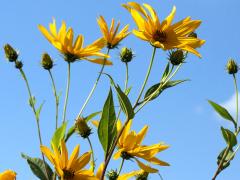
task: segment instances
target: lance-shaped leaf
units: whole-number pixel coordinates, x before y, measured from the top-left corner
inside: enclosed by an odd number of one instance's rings
[[[223,107],[216,103],[210,100],[208,100],[209,103],[220,116],[225,119],[231,121],[234,125],[235,129],[237,126],[237,125],[235,121],[228,111]]]
[[[234,151],[230,149],[228,152],[228,153],[223,161],[223,166],[222,164],[221,170],[223,170],[229,166],[230,165],[230,161],[235,157],[233,155]],[[217,158],[217,165],[219,165],[222,160],[222,159],[225,154],[226,152],[227,154],[227,148],[223,149],[220,153]]]
[[[168,62],[165,68],[164,72],[162,76],[162,79],[163,81],[167,79],[165,78],[168,77],[170,68],[168,67],[170,67],[170,63]]]
[[[103,148],[105,155],[107,155],[110,147],[111,145],[112,144],[117,132],[116,127],[116,116],[115,112],[114,105],[113,97],[111,87],[108,96],[106,100],[102,111],[102,115],[99,123],[98,130],[98,136]]]
[[[108,76],[110,80],[112,86],[114,86],[115,90],[116,90],[120,106],[121,106],[121,108],[127,117],[129,119],[133,119],[133,118],[135,114],[130,101],[127,95],[127,93],[124,93],[118,85],[116,85],[112,77],[109,74],[103,73]]]
[[[222,127],[221,128],[222,134],[226,142],[230,147],[230,148],[234,147],[237,143],[237,139],[234,133],[229,130]]]
[[[60,147],[61,140],[64,139],[66,130],[67,122],[65,122],[55,131],[51,141],[51,145],[54,145],[56,147]]]
[[[169,81],[165,84],[162,86],[163,83],[158,83],[149,88],[145,94],[144,99],[146,100],[152,96],[150,100],[150,101],[156,99],[165,89],[173,87],[177,85],[186,81],[190,81],[187,79],[183,80],[179,80]]]
[[[127,117],[129,119],[133,119],[134,115],[135,115],[134,112],[133,108],[129,99],[126,94],[122,91],[120,87],[117,85],[118,86],[114,86],[117,92],[117,94],[120,106],[121,106],[121,108]]]
[[[50,179],[48,178],[53,179],[53,172],[49,165],[46,162],[44,167],[44,161],[43,163],[42,159],[38,158],[32,158],[22,153],[21,156],[25,159],[26,159],[28,164],[30,168],[34,174],[35,175],[41,180],[46,180]],[[46,166],[47,171],[47,175],[46,172],[45,167]]]

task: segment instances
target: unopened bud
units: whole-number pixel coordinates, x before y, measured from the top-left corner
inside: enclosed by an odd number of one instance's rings
[[[228,60],[227,64],[226,68],[227,66],[227,71],[229,74],[233,74],[237,73],[239,68],[236,62],[234,61],[236,60],[231,59],[229,60]]]
[[[77,119],[75,123],[75,128],[81,137],[85,138],[89,137],[89,136],[91,133],[91,129],[87,124],[84,118],[82,117],[81,117]]]
[[[125,47],[121,49],[120,56],[121,61],[127,63],[131,61],[133,59],[134,55],[131,49],[129,49]]]
[[[107,176],[109,180],[117,180],[118,176],[118,174],[116,170],[110,170],[109,172],[108,170]]]
[[[45,53],[42,55],[42,59],[41,64],[44,69],[49,70],[53,67],[53,62],[50,56],[48,55],[50,54]]]
[[[148,172],[144,172],[136,176],[136,180],[147,180],[148,178],[149,173]]]
[[[171,65],[178,65],[184,62],[184,61],[186,57],[186,56],[183,51],[178,49],[179,50],[174,50],[169,53],[169,59],[168,57],[169,61],[173,64]]]
[[[15,68],[20,69],[23,67],[23,63],[20,61],[16,60],[15,63]]]
[[[4,49],[6,58],[11,62],[15,62],[18,58],[18,54],[14,48],[12,48],[9,44],[5,44],[7,45],[4,45]]]

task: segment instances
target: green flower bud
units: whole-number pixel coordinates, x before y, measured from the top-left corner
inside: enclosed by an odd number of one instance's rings
[[[168,57],[169,61],[173,64],[171,65],[178,65],[182,63],[183,63],[186,58],[186,56],[182,50],[174,50],[169,53],[169,59]]]
[[[18,54],[14,48],[12,48],[9,44],[5,44],[7,45],[4,45],[4,49],[6,58],[11,62],[15,62],[18,58]]]
[[[192,32],[187,36],[190,37],[197,38],[198,37],[196,32]]]
[[[117,180],[118,176],[118,174],[116,170],[110,170],[109,172],[108,170],[107,176],[109,180]]]
[[[148,172],[144,172],[136,176],[136,180],[147,180],[148,178],[149,173]]]
[[[16,60],[15,63],[15,68],[20,69],[23,67],[23,63],[20,61]]]
[[[81,117],[77,119],[75,123],[75,128],[80,136],[84,138],[90,137],[89,136],[91,133],[91,129],[87,124],[84,118],[82,117]]]
[[[229,59],[226,66],[227,67],[227,71],[229,74],[233,74],[237,73],[239,68],[236,62],[234,61],[236,60],[230,59]]]
[[[42,55],[42,59],[41,64],[44,69],[49,70],[53,67],[53,62],[50,56],[48,55],[50,54],[45,53]]]
[[[131,61],[133,59],[134,55],[131,49],[129,49],[125,47],[121,49],[120,56],[121,61],[127,63]]]

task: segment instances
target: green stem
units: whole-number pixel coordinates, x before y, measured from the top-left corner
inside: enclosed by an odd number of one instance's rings
[[[103,72],[105,66],[106,58],[104,58],[104,64],[102,66],[99,74],[90,92],[81,109],[77,117],[77,118],[81,118],[80,117],[83,112],[83,111],[88,103],[94,92],[97,86]],[[108,55],[110,51],[110,50],[108,47],[107,54]]]
[[[89,137],[87,137],[87,140],[89,144],[91,151],[92,159],[93,173],[95,169],[95,163],[94,154],[93,147],[91,141]]]
[[[126,72],[125,85],[124,92],[126,93],[128,87],[128,83],[129,75],[128,63],[127,62],[125,63],[126,67]]]
[[[118,175],[119,176],[122,170],[125,159],[123,157],[119,168]]]
[[[66,90],[65,101],[64,105],[63,118],[63,122],[65,122],[66,118],[66,114],[68,101],[69,91],[70,85],[71,71],[71,64],[72,63],[68,62],[68,72],[67,83]]]
[[[55,84],[53,76],[51,72],[51,70],[48,71],[52,82],[52,85],[55,98],[56,113],[55,118],[55,127],[57,130],[58,126],[58,111],[59,101],[57,93]]]
[[[233,74],[234,82],[235,89],[236,93],[236,122],[238,127],[238,116],[239,112],[237,111],[239,111],[238,102],[238,91],[237,80],[235,74]]]
[[[141,97],[144,90],[150,74],[152,67],[156,51],[156,47],[154,47],[153,50],[151,60],[146,74],[145,79],[143,83],[142,87],[139,94],[134,106],[134,107],[137,106],[138,103]]]
[[[153,92],[155,93],[153,93],[145,100],[143,102],[136,112],[134,113],[137,114],[151,99],[151,98],[155,96],[161,88],[165,86],[167,82],[171,80],[179,70],[182,65],[181,63],[180,65],[178,65],[174,72],[171,74],[172,75],[168,77],[166,81],[163,81],[165,82],[161,84],[161,82],[158,88]],[[133,107],[135,108],[134,109],[138,106],[137,105]]]
[[[29,84],[26,76],[22,68],[20,69],[19,69],[22,76],[25,82],[27,89],[31,105],[30,103],[30,105],[33,111],[36,121],[37,127],[38,137],[40,145],[42,145],[42,140],[40,127],[39,120],[39,116],[37,116],[35,105],[32,100],[33,98]],[[47,170],[45,158],[43,153],[41,152],[42,159],[44,163],[44,167],[45,171],[46,174],[48,179],[49,179],[49,175]]]

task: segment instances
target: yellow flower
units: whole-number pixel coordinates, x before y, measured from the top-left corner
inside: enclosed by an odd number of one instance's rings
[[[130,120],[119,139],[117,146],[119,148],[117,152],[114,155],[114,159],[117,159],[121,157],[127,159],[135,159],[139,167],[145,171],[150,173],[154,173],[158,171],[158,170],[153,168],[148,165],[146,165],[137,159],[137,157],[145,160],[149,162],[150,163],[162,166],[168,166],[169,164],[165,162],[158,159],[158,158],[154,156],[161,151],[165,150],[169,147],[168,145],[160,144],[155,144],[150,146],[142,145],[142,142],[147,132],[148,128],[148,126],[144,126],[141,131],[138,134],[134,131],[129,132],[131,127],[132,120]],[[121,121],[117,121],[117,129],[119,133],[122,127],[121,122]]]
[[[115,22],[115,21],[113,18],[111,24],[110,29],[109,29],[107,24],[103,16],[100,16],[97,20],[98,23],[101,31],[103,35],[103,36],[107,43],[107,47],[110,49],[112,49],[116,47],[119,43],[121,41],[131,33],[129,32],[128,31],[129,25],[126,25],[118,34],[119,25],[120,27],[120,23],[119,21],[115,29],[115,26],[114,28]]]
[[[138,175],[142,173],[142,170],[137,170],[139,171],[132,171],[132,172],[119,175],[116,180],[127,180],[134,176]],[[104,163],[101,163],[101,164],[98,169],[97,172],[96,176],[99,180],[101,177],[104,166]]]
[[[49,32],[44,26],[40,25],[38,27],[39,29],[49,42],[63,54],[66,61],[71,62],[73,62],[77,60],[87,60],[91,62],[99,64],[104,64],[109,65],[113,64],[110,62],[112,61],[104,60],[104,58],[109,58],[109,56],[100,52],[101,49],[105,47],[106,43],[104,39],[102,38],[96,40],[96,41],[89,45],[85,47],[83,47],[84,39],[83,35],[78,35],[75,41],[76,42],[73,42],[74,38],[74,33],[72,28],[71,27],[67,29],[66,24],[63,20],[63,22],[58,32],[56,26],[56,22],[53,18],[53,23],[49,23]],[[94,59],[92,58],[88,58],[92,56],[98,57]]]
[[[10,170],[7,170],[1,173],[0,174],[0,180],[16,180],[16,173],[14,171]]]
[[[195,49],[199,47],[205,43],[205,40],[201,40],[197,38],[188,36],[198,28],[201,23],[201,20],[192,20],[188,17],[174,24],[172,24],[175,15],[176,9],[175,5],[172,10],[172,11],[167,18],[160,23],[160,21],[156,12],[150,5],[146,4],[141,5],[135,2],[130,2],[123,5],[131,14],[137,26],[138,30],[133,30],[133,34],[142,40],[150,42],[153,46],[157,48],[161,48],[164,50],[168,50],[178,48],[192,53],[200,57],[202,56]]]
[[[58,148],[53,145],[53,152],[51,152],[51,150],[44,146],[40,146],[41,150],[46,156],[49,160],[54,166],[57,173],[60,178],[61,176],[61,180],[80,180],[78,179],[85,180],[97,180],[92,171],[83,169],[89,162],[90,160],[91,153],[89,152],[84,153],[82,156],[78,157],[79,151],[79,145],[75,147],[69,159],[68,158],[68,151],[65,144],[64,140],[62,140],[61,143],[61,151],[59,152]]]

